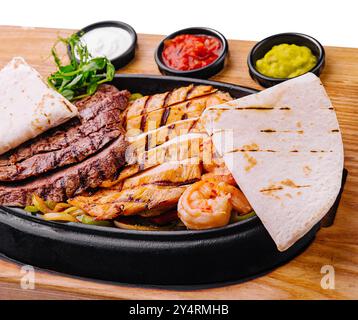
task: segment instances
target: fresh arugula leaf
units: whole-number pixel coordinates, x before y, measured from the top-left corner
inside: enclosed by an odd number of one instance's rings
[[[67,38],[59,38],[51,50],[51,52],[58,69],[55,73],[51,74],[48,78],[49,85],[71,101],[83,98],[91,95],[95,93],[99,85],[113,80],[115,73],[115,69],[112,63],[105,57],[92,57],[89,52],[87,46],[82,42],[78,34],[74,34]],[[58,55],[56,48],[59,43],[61,43],[68,47],[70,52],[70,62],[66,65],[62,62]]]
[[[67,99],[71,101],[72,99],[73,101],[74,96],[74,92],[72,90],[66,89],[62,91],[61,94]]]

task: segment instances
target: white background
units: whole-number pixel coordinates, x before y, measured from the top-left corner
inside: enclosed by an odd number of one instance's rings
[[[129,23],[140,33],[168,34],[178,29],[193,26],[208,26],[222,32],[229,39],[258,40],[275,33],[291,31],[306,33],[316,38],[325,45],[358,47],[358,0],[231,0],[118,0],[1,0],[0,25],[14,25],[78,29],[94,22],[102,20],[117,20]]]

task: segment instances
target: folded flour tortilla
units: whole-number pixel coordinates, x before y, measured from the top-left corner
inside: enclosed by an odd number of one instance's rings
[[[311,72],[258,93],[222,105],[209,108],[202,116],[202,120],[217,150],[223,157],[227,166],[257,214],[275,242],[280,251],[286,250],[311,229],[315,224],[321,220],[333,204],[340,190],[344,159],[342,138],[335,112],[320,80]]]
[[[0,72],[0,155],[11,149],[51,128],[59,125],[77,115],[77,108],[58,93],[49,87],[42,79],[39,73],[26,63],[22,57],[14,57]]]

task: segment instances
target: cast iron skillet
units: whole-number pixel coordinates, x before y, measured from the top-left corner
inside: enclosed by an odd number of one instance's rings
[[[33,216],[20,209],[0,207],[0,252],[13,259],[39,267],[74,275],[133,284],[178,285],[196,285],[211,284],[248,279],[269,271],[293,258],[305,249],[313,239],[319,227],[319,223],[293,246],[284,252],[280,252],[258,218],[254,217],[225,227],[203,231],[137,231],[70,223],[49,222]],[[141,75],[118,75],[112,83],[120,89],[127,89],[134,93],[150,94],[163,92],[192,83],[197,84],[209,84],[226,91],[236,98],[256,92],[255,90],[234,85],[210,81],[184,78]],[[334,215],[339,202],[339,197],[329,213]]]

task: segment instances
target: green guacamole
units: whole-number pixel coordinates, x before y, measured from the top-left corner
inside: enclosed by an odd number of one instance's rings
[[[263,75],[275,78],[292,78],[304,74],[313,68],[317,62],[316,56],[314,56],[309,48],[304,46],[298,46],[294,44],[281,44],[275,46],[269,51],[265,55],[262,59],[257,60],[256,65],[256,69]]]

